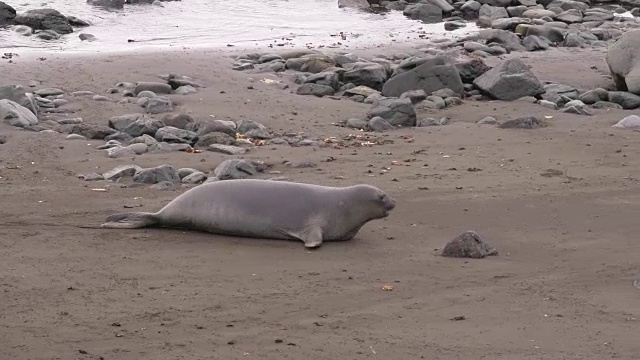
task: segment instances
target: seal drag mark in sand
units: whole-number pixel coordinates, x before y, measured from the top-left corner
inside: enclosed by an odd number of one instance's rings
[[[149,227],[183,228],[223,235],[270,239],[295,240],[303,241],[306,248],[320,247],[323,241],[342,241],[352,239],[361,228],[369,221],[386,217],[395,206],[395,200],[381,190],[374,186],[362,184],[340,188],[301,183],[248,179],[241,179],[206,183],[193,188],[180,195],[156,213],[134,212],[114,214],[108,217],[102,227],[110,228],[131,229]]]

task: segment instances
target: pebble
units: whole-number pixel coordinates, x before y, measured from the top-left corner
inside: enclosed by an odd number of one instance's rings
[[[85,136],[77,134],[70,134],[66,136],[66,140],[87,140],[87,138]]]

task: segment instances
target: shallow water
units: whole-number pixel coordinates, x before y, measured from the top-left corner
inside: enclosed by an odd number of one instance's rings
[[[46,41],[33,37],[26,37],[9,30],[0,30],[0,51],[32,50],[61,51],[110,51],[136,50],[152,47],[227,47],[231,45],[245,48],[269,46],[280,47],[322,46],[329,47],[339,45],[344,48],[362,48],[414,41],[426,38],[440,38],[464,35],[476,29],[474,24],[453,32],[445,32],[442,24],[426,24],[406,18],[400,11],[377,13],[338,8],[336,0],[247,0],[239,1],[217,0],[189,0],[164,2],[162,7],[153,5],[126,5],[123,10],[108,11],[86,4],[86,0],[56,0],[33,2],[4,0],[20,13],[30,9],[53,8],[66,15],[73,15],[90,22],[91,26],[77,29],[73,34],[65,35],[58,40]],[[77,35],[82,32],[93,34],[99,39],[94,42],[81,41]],[[341,39],[340,32],[346,34],[346,39]]]

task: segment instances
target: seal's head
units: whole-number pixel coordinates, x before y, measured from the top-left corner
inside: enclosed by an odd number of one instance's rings
[[[374,186],[362,184],[354,186],[354,187],[358,195],[358,200],[364,203],[366,207],[361,208],[361,211],[366,211],[373,219],[377,219],[387,217],[391,210],[395,209],[395,200],[390,196],[380,189]]]

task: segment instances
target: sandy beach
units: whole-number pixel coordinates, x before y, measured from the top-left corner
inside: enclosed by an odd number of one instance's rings
[[[438,111],[417,107],[418,117],[449,117],[449,125],[368,133],[382,144],[362,147],[353,140],[344,140],[341,146],[255,146],[239,157],[212,152],[192,153],[177,151],[111,158],[98,148],[104,140],[66,140],[65,134],[27,131],[0,123],[6,143],[0,145],[0,280],[0,359],[9,359],[423,359],[636,359],[640,350],[637,338],[640,310],[633,279],[637,272],[640,195],[639,133],[610,126],[636,110],[594,109],[592,116],[563,113],[525,101],[468,101]],[[292,181],[338,186],[369,182],[394,196],[398,205],[387,219],[369,222],[351,242],[328,243],[311,252],[297,242],[238,238],[167,229],[122,230],[79,228],[100,225],[109,214],[126,211],[156,211],[191,186],[162,191],[130,182],[84,181],[78,175],[105,172],[119,165],[191,167],[207,173],[230,157],[264,161],[270,167],[256,178],[285,177]],[[231,71],[233,51],[183,51],[83,56],[47,55],[44,60],[18,56],[0,63],[3,84],[62,89],[67,95],[80,90],[121,99],[105,92],[119,82],[159,81],[159,74],[185,74],[204,86],[194,94],[174,97],[176,113],[187,113],[197,120],[256,120],[276,134],[301,133],[319,139],[366,133],[334,124],[366,113],[370,105],[344,99],[296,95],[292,72],[268,73]],[[604,59],[606,48],[558,48],[543,52],[517,52],[484,59],[491,67],[511,57],[519,57],[541,81],[553,81],[581,89],[614,88]],[[85,123],[107,125],[109,117],[144,111],[135,103],[95,101],[90,97],[66,95],[74,118],[81,117]],[[482,259],[444,258],[437,254],[447,242],[465,230],[475,230],[500,254]],[[488,115],[502,121],[527,115],[548,116],[549,126],[536,129],[505,129],[476,123]],[[316,167],[290,168],[284,161],[311,162]],[[373,49],[362,54],[380,54],[385,50]]]

